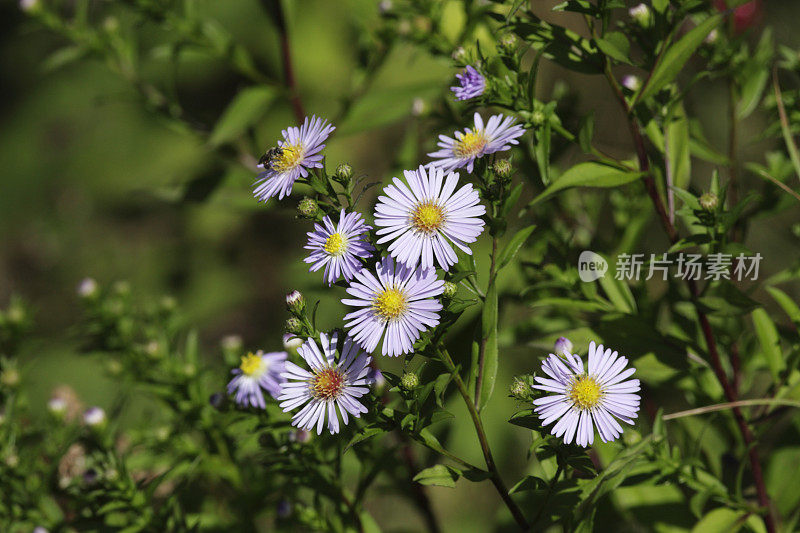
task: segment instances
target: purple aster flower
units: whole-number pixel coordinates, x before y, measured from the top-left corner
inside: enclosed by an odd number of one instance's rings
[[[519,125],[514,125],[515,119],[511,117],[505,117],[501,114],[491,116],[485,127],[481,116],[476,112],[474,116],[474,129],[465,129],[465,133],[455,132],[455,139],[440,134],[438,145],[441,150],[427,154],[435,159],[431,164],[440,168],[447,172],[466,166],[468,172],[472,172],[475,159],[497,152],[508,150],[514,145],[518,144],[517,138],[523,135],[526,131]]]
[[[480,217],[485,213],[485,207],[480,205],[478,192],[468,183],[456,191],[459,175],[451,172],[445,179],[443,170],[432,166],[427,169],[420,165],[418,171],[404,171],[408,186],[396,177],[384,190],[385,196],[380,196],[375,209],[375,224],[381,228],[377,233],[381,237],[378,243],[393,241],[388,250],[395,259],[412,268],[421,261],[422,268],[434,268],[434,259],[445,270],[457,262],[457,257],[450,243],[454,244],[467,254],[471,254],[468,244],[474,242],[483,230],[484,222]]]
[[[325,266],[324,279],[330,286],[342,277],[348,281],[353,278],[356,272],[362,268],[360,259],[365,259],[371,256],[375,249],[365,238],[371,227],[365,224],[360,213],[347,213],[342,209],[340,215],[338,225],[334,225],[329,216],[324,216],[323,225],[315,224],[315,231],[307,233],[308,241],[305,248],[311,250],[311,254],[303,261],[312,264],[309,271],[314,272]]]
[[[597,345],[592,341],[589,347],[587,373],[580,357],[564,351],[564,359],[551,353],[542,365],[542,369],[548,377],[536,376],[534,388],[554,393],[534,400],[535,410],[545,427],[558,419],[551,432],[558,437],[562,436],[565,443],[570,444],[574,438],[577,445],[587,447],[593,443],[595,425],[603,442],[614,440],[622,434],[623,429],[615,418],[632,425],[639,409],[640,398],[637,393],[640,389],[639,379],[625,380],[635,372],[634,368],[623,370],[628,364],[627,358],[618,356],[618,352]]]
[[[340,426],[337,409],[345,426],[348,422],[348,414],[357,418],[368,411],[357,399],[368,393],[371,382],[368,376],[371,357],[362,351],[350,337],[345,338],[339,358],[335,363],[338,341],[338,333],[334,332],[330,337],[324,333],[320,334],[322,352],[315,340],[310,337],[297,351],[309,366],[310,371],[300,367],[292,362],[286,362],[285,371],[282,375],[285,380],[281,388],[279,399],[281,407],[285,413],[302,405],[305,406],[292,417],[292,425],[305,430],[310,430],[315,426],[319,435],[327,418],[327,427],[331,434],[339,433]]]
[[[467,100],[482,95],[486,86],[486,79],[473,67],[469,64],[461,74],[456,74],[456,77],[461,86],[454,86],[450,87],[451,91],[455,94],[456,99],[461,100]]]
[[[262,390],[266,391],[276,399],[280,391],[280,386],[284,380],[281,376],[287,357],[287,352],[276,352],[266,353],[259,351],[254,354],[249,353],[241,358],[241,365],[237,368],[232,370],[233,377],[227,387],[228,394],[235,394],[235,402],[244,408],[248,405],[265,409],[266,405]]]
[[[278,142],[278,147],[269,151],[261,166],[265,170],[258,175],[254,194],[259,200],[266,201],[275,196],[281,199],[290,194],[294,183],[298,178],[307,176],[309,168],[321,168],[323,156],[319,152],[325,147],[323,143],[335,128],[323,119],[313,116],[309,120],[308,116],[301,127],[290,127],[282,131],[284,140]]]
[[[343,304],[362,308],[345,316],[346,325],[354,339],[368,352],[373,352],[383,336],[382,354],[396,356],[413,351],[413,344],[420,336],[421,332],[438,325],[442,305],[433,297],[442,293],[444,282],[437,279],[435,269],[412,269],[401,263],[395,264],[391,256],[385,256],[377,266],[377,277],[367,269],[361,270],[346,290],[355,299],[342,299]]]

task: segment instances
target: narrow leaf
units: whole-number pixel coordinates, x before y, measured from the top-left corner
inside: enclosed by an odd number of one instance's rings
[[[785,367],[779,340],[777,329],[765,310],[759,307],[752,312],[752,317],[760,347],[775,381],[777,381],[780,373]]]
[[[257,86],[245,89],[238,93],[233,99],[217,122],[209,138],[209,143],[213,146],[217,146],[234,139],[262,118],[264,114],[277,96],[275,88],[264,86]]]
[[[532,225],[522,229],[517,232],[500,252],[498,258],[498,262],[497,269],[498,271],[508,265],[515,257],[521,248],[530,236],[536,227]]]
[[[498,364],[497,324],[498,314],[498,301],[496,283],[492,283],[489,287],[486,294],[481,320],[482,324],[481,329],[484,348],[482,379],[480,394],[477,407],[479,411],[487,404],[494,390]]]
[[[660,60],[656,65],[646,83],[634,97],[635,103],[653,96],[666,85],[673,81],[696,50],[703,42],[711,31],[719,25],[723,18],[723,14],[717,14],[708,18],[687,33],[679,40],[667,49]]]
[[[447,487],[451,488],[455,488],[455,482],[460,476],[460,471],[452,467],[440,464],[420,471],[412,480],[423,485],[430,485]]]
[[[573,166],[565,172],[552,184],[544,191],[531,201],[526,207],[530,208],[558,192],[568,188],[581,186],[606,188],[620,186],[640,179],[646,173],[623,170],[596,162],[587,162]]]

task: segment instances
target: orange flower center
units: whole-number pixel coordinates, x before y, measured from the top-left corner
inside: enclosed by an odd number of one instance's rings
[[[343,374],[334,368],[327,368],[316,373],[311,382],[311,390],[314,397],[323,400],[332,400],[338,398],[344,388],[345,381]]]

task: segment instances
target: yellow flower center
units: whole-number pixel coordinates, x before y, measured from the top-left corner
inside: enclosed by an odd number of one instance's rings
[[[401,291],[395,288],[390,288],[385,290],[375,298],[373,307],[377,314],[386,321],[397,319],[405,310],[407,306],[407,302],[405,294]]]
[[[445,219],[444,210],[438,205],[429,201],[417,205],[412,215],[412,226],[423,233],[433,233],[443,226]]]
[[[261,355],[250,353],[241,357],[241,363],[240,368],[245,375],[249,376],[253,376],[260,373],[262,370],[263,361]]]
[[[278,172],[284,172],[292,169],[299,165],[303,158],[304,154],[304,150],[302,145],[290,145],[284,144],[281,148],[280,154],[273,157],[271,161],[271,168]]]
[[[568,392],[568,396],[574,405],[582,409],[590,409],[598,405],[603,396],[603,392],[600,386],[594,378],[590,376],[579,376],[574,379]]]
[[[327,368],[316,373],[311,382],[311,391],[315,398],[325,400],[331,400],[336,398],[340,395],[345,383],[343,375],[336,368]]]
[[[341,233],[334,233],[329,236],[324,245],[324,250],[329,254],[335,256],[340,256],[344,254],[346,250],[347,245],[347,241]]]
[[[453,152],[459,157],[464,158],[476,156],[483,150],[487,143],[487,139],[483,131],[476,131],[467,133],[453,145]]]

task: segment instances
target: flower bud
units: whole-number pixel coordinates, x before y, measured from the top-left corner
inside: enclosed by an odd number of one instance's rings
[[[22,11],[26,13],[32,13],[40,8],[40,0],[19,0],[19,6]]]
[[[412,102],[411,112],[412,116],[419,117],[423,115],[427,110],[427,106],[425,100],[421,98],[417,97]]]
[[[313,219],[315,218],[319,211],[319,207],[317,202],[313,199],[309,197],[305,197],[297,204],[297,209],[300,216],[304,218]]]
[[[53,396],[48,402],[47,407],[49,412],[57,418],[61,419],[64,417],[67,410],[67,403],[65,399],[57,396]]]
[[[709,192],[704,194],[699,198],[699,202],[702,208],[707,211],[713,211],[717,208],[718,204],[718,197],[713,193]]]
[[[635,75],[627,75],[622,78],[622,85],[629,90],[635,92],[640,89],[641,85],[641,81],[639,77]]]
[[[20,375],[17,369],[13,366],[9,366],[3,370],[0,374],[0,384],[5,386],[9,388],[14,388],[19,384],[20,380]]]
[[[276,511],[278,518],[286,518],[290,516],[292,511],[292,507],[290,502],[286,500],[282,500],[278,503]]]
[[[457,291],[457,285],[449,281],[445,281],[443,287],[442,297],[446,299],[451,299],[456,295]]]
[[[19,463],[19,456],[11,450],[5,458],[5,463],[9,468],[14,469]]]
[[[378,5],[378,8],[379,14],[383,15],[387,15],[391,10],[393,6],[393,4],[391,0],[381,0]]]
[[[223,394],[219,392],[215,392],[209,396],[209,404],[215,409],[220,410],[223,404],[224,404],[225,398]]]
[[[563,357],[567,354],[572,354],[573,345],[570,340],[564,337],[559,337],[555,343],[554,348],[554,353],[559,356]]]
[[[466,63],[468,58],[466,51],[463,47],[457,47],[452,53],[452,59],[458,63]]]
[[[719,31],[715,28],[709,32],[709,33],[704,40],[705,43],[711,45],[715,44],[718,41],[719,37]]]
[[[301,321],[297,317],[293,317],[286,320],[285,328],[288,333],[298,334],[298,335],[302,333],[303,326]]]
[[[336,180],[342,183],[347,183],[352,178],[353,172],[352,168],[349,164],[345,163],[340,163],[337,167],[335,175]]]
[[[507,159],[497,159],[493,166],[494,173],[501,179],[507,179],[511,175],[512,167],[510,163]]]
[[[540,110],[536,110],[531,113],[530,121],[532,125],[536,126],[540,126],[545,123],[546,118],[545,114]]]
[[[125,296],[129,295],[131,291],[131,287],[129,281],[122,280],[114,283],[112,287],[113,292],[121,296]]]
[[[237,335],[227,335],[221,339],[220,344],[223,350],[228,351],[238,351],[242,349],[243,343],[241,336]]]
[[[301,346],[304,341],[300,338],[295,335],[289,334],[288,333],[283,335],[283,345],[284,349],[288,351],[295,350]]]
[[[162,311],[168,313],[174,311],[177,307],[177,302],[175,298],[171,296],[165,296],[161,298],[159,304]]]
[[[105,365],[105,369],[108,374],[115,377],[118,376],[122,373],[123,369],[122,363],[117,359],[109,359]]]
[[[520,401],[523,401],[527,399],[529,394],[530,388],[521,378],[515,377],[509,389],[509,396],[510,396]]]
[[[144,350],[148,357],[155,359],[160,358],[163,354],[160,343],[156,340],[151,340],[145,345]]]
[[[519,41],[515,34],[511,33],[506,33],[500,38],[499,45],[502,50],[507,53],[511,53],[515,52],[518,46]]]
[[[77,288],[77,293],[81,298],[88,299],[94,298],[98,293],[98,285],[96,281],[92,278],[87,277],[82,280],[79,284]]]
[[[385,386],[386,382],[385,378],[380,370],[376,368],[370,368],[368,375],[368,379],[371,380],[373,389],[377,392],[381,392]]]
[[[98,472],[93,468],[87,468],[82,475],[82,479],[85,485],[89,486],[94,485],[97,481],[99,477]]]
[[[106,416],[105,412],[102,408],[94,406],[95,407],[91,407],[84,412],[83,419],[84,424],[88,426],[93,428],[97,428],[101,427],[105,424],[106,420]]]
[[[293,314],[297,316],[301,315],[305,308],[305,301],[303,295],[299,291],[295,290],[286,295],[286,301],[287,309]]]
[[[118,17],[110,16],[105,18],[103,22],[103,28],[106,32],[110,33],[114,33],[118,31],[120,26]]]
[[[649,26],[651,22],[651,18],[652,14],[650,8],[645,4],[641,3],[629,9],[629,14],[640,26],[645,27]]]
[[[401,378],[401,386],[404,390],[410,391],[416,388],[419,384],[419,380],[418,376],[414,373],[404,373]]]
[[[182,368],[183,375],[188,378],[194,377],[197,373],[197,368],[195,364],[191,363],[185,363]]]

